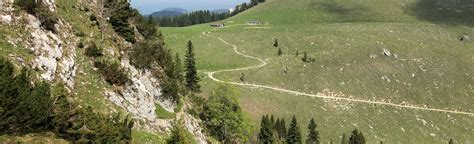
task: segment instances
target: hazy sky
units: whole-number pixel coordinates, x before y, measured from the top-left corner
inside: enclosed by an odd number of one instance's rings
[[[141,13],[142,14],[146,15],[151,13],[157,11],[167,8],[173,7],[174,8],[182,8],[188,10],[188,11],[206,9],[212,10],[217,9],[227,9],[235,7],[235,5],[245,2],[247,2],[250,0],[131,0],[131,3],[134,8],[138,9]]]

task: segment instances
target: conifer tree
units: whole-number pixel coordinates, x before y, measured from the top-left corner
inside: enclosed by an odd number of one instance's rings
[[[200,86],[198,83],[200,80],[197,74],[195,59],[194,57],[195,55],[193,51],[194,48],[192,42],[190,41],[188,41],[187,50],[185,57],[186,57],[186,61],[185,59],[186,65],[186,86],[189,91],[194,92],[200,92]]]
[[[276,47],[280,46],[279,45],[277,38],[276,40],[275,38],[273,46]]]
[[[355,130],[353,130],[351,137],[349,139],[349,144],[365,144],[365,138],[362,133],[363,132],[358,132],[356,128]]]
[[[287,136],[287,132],[286,123],[283,117],[280,121],[279,127],[278,130],[278,132],[281,140],[281,138],[286,138]]]
[[[277,131],[278,134],[278,129],[280,126],[280,120],[278,117],[274,124],[273,128],[276,132]]]
[[[448,144],[454,144],[452,137],[451,139],[450,139]]]
[[[309,62],[309,59],[306,52],[305,51],[302,59],[303,62]]]
[[[292,121],[288,130],[286,142],[288,143],[286,144],[300,144],[302,143],[301,136],[300,128],[299,127],[295,116],[293,116]]]
[[[265,144],[272,144],[274,142],[273,137],[273,133],[271,121],[268,116],[269,115],[264,115],[261,122],[261,126],[259,135],[259,139],[260,143]]]
[[[252,6],[256,6],[258,4],[258,0],[251,0],[250,6],[251,5]]]
[[[272,128],[275,123],[275,120],[273,115],[271,115],[270,120],[272,126]]]
[[[178,53],[176,53],[175,58],[175,73],[176,77],[175,78],[177,81],[180,87],[179,86],[179,91],[182,93],[184,93],[183,87],[182,87],[184,84],[183,67],[182,63],[181,58],[180,58]]]
[[[278,56],[281,56],[283,53],[280,47],[278,50]]]
[[[306,143],[309,144],[317,144],[321,143],[319,141],[319,132],[315,129],[317,128],[317,124],[315,122],[313,118],[312,118],[309,125],[308,126],[308,135]]]

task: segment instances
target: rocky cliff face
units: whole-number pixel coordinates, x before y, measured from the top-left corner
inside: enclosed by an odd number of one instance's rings
[[[125,86],[123,90],[119,91],[106,91],[106,95],[110,101],[119,106],[125,109],[136,116],[140,119],[150,123],[149,125],[141,125],[146,129],[150,130],[153,129],[157,129],[161,131],[169,131],[171,127],[171,120],[161,120],[156,117],[155,110],[155,103],[159,104],[169,111],[173,111],[173,104],[166,100],[162,100],[161,95],[161,91],[159,83],[157,79],[153,77],[151,72],[147,70],[141,71],[137,69],[131,65],[128,59],[122,59],[121,64],[123,67],[129,71],[131,81],[132,81],[130,85]]]
[[[40,27],[41,23],[35,16],[29,14],[23,13],[19,15],[13,15],[12,0],[7,0],[4,4],[2,11],[0,13],[0,23],[8,25],[15,25],[26,28],[29,33],[28,36],[9,40],[9,42],[16,46],[18,43],[22,43],[26,48],[31,50],[35,56],[34,61],[27,63],[31,68],[39,70],[41,78],[47,81],[51,81],[58,79],[62,81],[70,88],[74,88],[74,77],[76,72],[75,61],[76,55],[75,48],[77,40],[72,34],[72,27],[62,20],[54,26],[58,29],[58,33],[52,33],[51,31],[45,30]],[[45,3],[54,11],[54,0],[45,0]]]
[[[74,38],[71,34],[71,29],[69,25],[67,25],[60,21],[56,28],[61,29],[57,34],[52,33],[51,31],[47,31],[40,28],[40,22],[34,16],[30,15],[25,15],[26,19],[28,22],[27,28],[31,31],[31,36],[28,40],[26,44],[28,48],[32,50],[36,56],[35,60],[32,67],[38,69],[42,72],[41,76],[44,80],[51,81],[57,78],[61,80],[70,88],[74,88],[74,77],[76,72],[75,61],[76,55],[75,47],[77,42],[77,38]]]

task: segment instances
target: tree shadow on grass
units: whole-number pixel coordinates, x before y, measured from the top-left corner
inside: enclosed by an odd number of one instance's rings
[[[474,0],[418,0],[418,1],[407,6],[405,10],[405,13],[416,17],[418,20],[431,22],[431,23],[448,25],[459,26],[463,26],[474,27]]]
[[[334,21],[341,22],[363,22],[376,21],[377,17],[377,14],[372,11],[367,7],[363,5],[351,2],[343,3],[338,3],[334,1],[320,1],[314,2],[311,4],[311,8],[319,10],[321,10],[335,17]]]

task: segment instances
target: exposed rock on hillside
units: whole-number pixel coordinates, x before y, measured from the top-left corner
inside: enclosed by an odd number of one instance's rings
[[[32,50],[37,57],[33,63],[32,67],[38,69],[42,71],[41,77],[45,80],[51,81],[55,79],[58,73],[60,78],[71,88],[73,87],[76,68],[75,65],[75,41],[68,32],[71,28],[61,22],[58,24],[57,28],[63,29],[57,34],[41,29],[39,20],[35,17],[31,15],[25,15],[25,19],[29,22],[27,26],[31,32],[31,36],[27,42],[27,47]],[[67,40],[67,43],[63,42],[63,40]]]
[[[469,36],[467,35],[462,35],[460,39],[460,41],[468,41],[469,40]]]
[[[186,113],[181,116],[181,119],[185,120],[184,121],[184,127],[194,136],[196,140],[199,144],[203,144],[207,143],[207,137],[201,132],[203,131],[201,127],[200,128],[199,120],[198,120],[191,115]]]
[[[155,110],[155,102],[159,103],[167,110],[172,112],[174,107],[172,103],[166,100],[161,100],[161,91],[159,83],[157,79],[153,77],[152,73],[149,70],[141,71],[130,65],[129,60],[124,58],[120,64],[130,72],[130,78],[132,81],[131,85],[126,86],[124,90],[120,92],[114,92],[110,91],[106,92],[109,99],[114,103],[122,107],[128,111],[136,115],[144,118],[148,120],[152,120],[156,119]]]
[[[390,57],[392,54],[389,50],[384,48],[382,51],[384,51],[382,53],[386,56]]]
[[[51,33],[53,32],[41,28],[41,23],[35,16],[28,14],[23,14],[17,15],[13,14],[12,3],[13,1],[9,0],[4,3],[4,9],[1,10],[0,21],[5,24],[12,25],[17,25],[22,27],[26,27],[27,31],[30,32],[29,36],[23,38],[19,38],[19,40],[8,40],[15,46],[19,41],[27,48],[31,50],[35,56],[34,60],[32,62],[28,62],[32,68],[39,70],[40,76],[43,80],[52,81],[57,78],[66,83],[69,88],[73,88],[75,72],[76,72],[75,59],[76,58],[75,51],[76,39],[72,34],[72,27],[61,19],[55,26],[59,33]],[[54,0],[44,0],[45,4],[53,11],[55,6]]]

